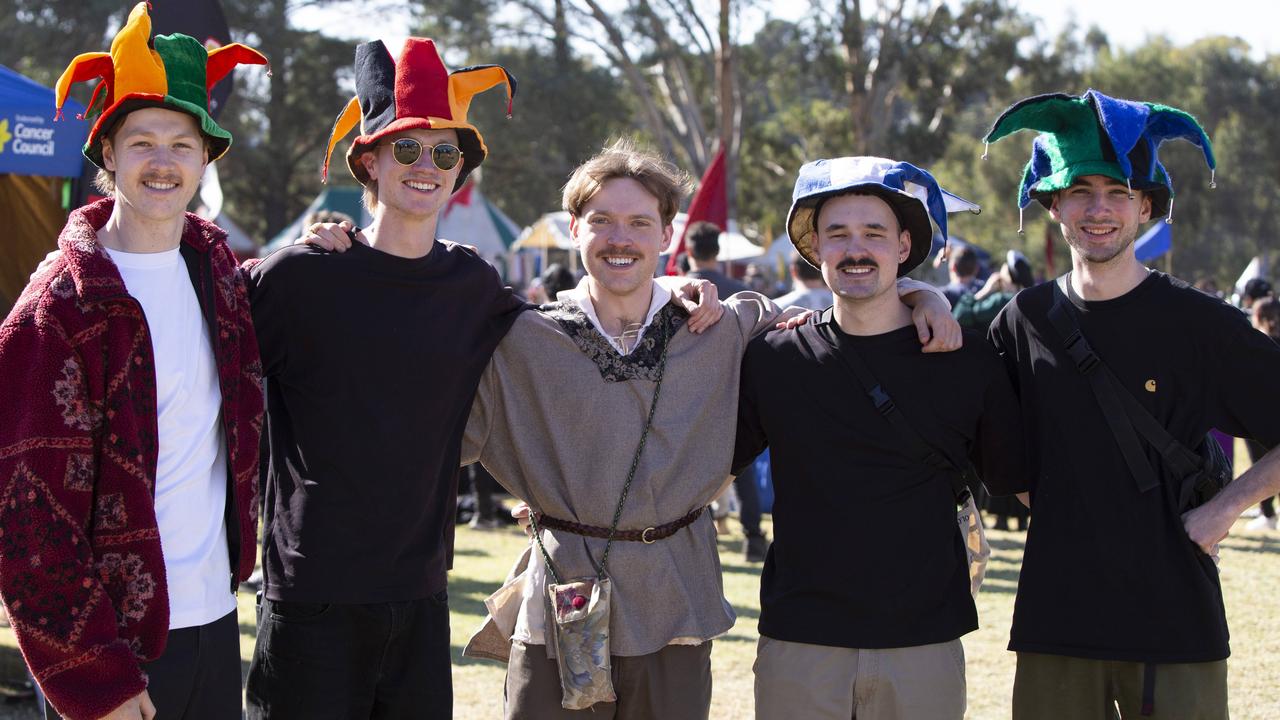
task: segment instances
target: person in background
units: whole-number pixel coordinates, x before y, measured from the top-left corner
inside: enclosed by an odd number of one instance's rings
[[[1273,287],[1271,282],[1265,278],[1255,277],[1247,281],[1243,289],[1240,299],[1241,309],[1248,311],[1251,309],[1254,303],[1263,298],[1273,295]]]
[[[719,238],[721,231],[719,227],[710,222],[700,221],[692,224],[686,231],[686,238],[688,250],[689,270],[684,274],[688,277],[708,280],[716,286],[720,297],[725,300],[732,295],[749,289],[746,284],[730,277],[720,270],[720,264],[717,259],[720,251]]]
[[[798,253],[791,263],[791,274],[794,286],[792,291],[776,298],[775,302],[782,307],[794,306],[816,311],[831,307],[833,302],[833,295],[824,282],[821,270],[813,266]]]
[[[770,298],[782,293],[780,284],[774,281],[772,272],[767,268],[758,264],[751,264],[746,267],[743,280],[749,289]]]
[[[963,328],[986,331],[998,313],[1018,292],[1035,284],[1034,274],[1030,263],[1022,253],[1010,249],[1006,256],[1006,260],[998,272],[992,273],[982,287],[975,292],[965,292],[953,305],[953,314]]]
[[[686,273],[687,277],[707,280],[715,285],[721,298],[728,300],[732,295],[750,290],[747,285],[720,272],[718,260],[720,228],[712,223],[700,221],[689,226],[686,233],[690,270]],[[762,512],[756,474],[753,468],[748,468],[734,480],[733,490],[738,499],[739,517],[744,533],[743,553],[748,562],[763,562],[767,550],[768,542],[761,527]],[[716,500],[716,514],[723,519],[728,499],[722,496]]]
[[[541,282],[543,289],[547,296],[546,302],[555,302],[561,292],[577,287],[577,280],[571,271],[558,263],[553,263],[541,274]]]
[[[1280,342],[1280,299],[1273,295],[1266,295],[1252,302],[1251,311],[1251,318],[1253,326],[1277,342]],[[1277,515],[1274,505],[1274,497],[1268,497],[1259,504],[1260,514],[1246,525],[1247,530],[1277,530]],[[1246,445],[1252,463],[1260,461],[1270,449],[1253,439],[1247,439]]]
[[[355,220],[349,215],[341,211],[326,209],[319,209],[307,215],[304,219],[304,227],[309,227],[318,223],[346,223],[354,227],[356,224]]]
[[[1211,277],[1203,277],[1195,283],[1196,289],[1213,297],[1222,298],[1223,294],[1220,289],[1216,281]]]
[[[944,294],[954,307],[961,297],[966,293],[975,293],[982,287],[977,278],[979,263],[976,251],[968,245],[963,245],[952,254],[948,267],[951,282],[942,288]]]

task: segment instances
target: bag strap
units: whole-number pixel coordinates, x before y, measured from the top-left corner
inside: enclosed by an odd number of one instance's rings
[[[634,453],[627,477],[616,506],[605,547],[602,554],[600,562],[596,567],[598,580],[605,580],[608,576],[606,567],[610,550],[613,543],[624,505],[637,470],[639,461],[651,430],[666,368],[668,349],[675,336],[667,338],[659,361],[655,389],[641,437]],[[558,584],[562,584],[563,580],[557,571],[542,541],[540,528],[537,523],[537,513],[532,511],[529,515],[533,535],[549,571]]]
[[[1138,441],[1139,434],[1156,450],[1169,468],[1181,481],[1199,471],[1201,464],[1199,457],[1170,434],[1123,385],[1110,368],[1094,351],[1082,333],[1076,312],[1068,297],[1069,276],[1068,272],[1054,283],[1053,302],[1047,316],[1077,369],[1086,377],[1140,492],[1144,492],[1158,486],[1157,478]]]
[[[935,468],[952,471],[948,475],[957,504],[965,504],[972,495],[965,478],[970,472],[930,444],[916,431],[861,358],[856,352],[845,353],[831,327],[833,321],[833,310],[829,308],[821,313],[815,313],[808,322],[799,329],[802,333],[808,329],[839,358],[882,416],[888,420],[901,439],[909,445],[912,452],[926,464]]]

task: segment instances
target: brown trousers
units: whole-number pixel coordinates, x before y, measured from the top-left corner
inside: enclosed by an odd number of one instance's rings
[[[885,649],[854,649],[784,641],[760,636],[755,667],[756,720],[962,720],[966,708],[965,653],[960,640],[920,646]]]
[[[1155,666],[1152,714],[1141,715],[1144,678],[1144,663],[1098,660],[1032,653],[1019,652],[1013,692],[1013,716],[1014,720],[1159,720],[1228,720],[1226,661],[1179,664],[1159,664]]]
[[[557,663],[547,656],[545,646],[513,642],[508,667],[505,691],[505,719],[510,720],[548,720],[588,718],[595,720],[706,720],[710,709],[712,682],[710,658],[712,642],[696,645],[670,645],[655,653],[636,657],[611,656],[611,676],[617,698],[615,703],[598,703],[585,710],[569,711],[561,707],[562,694]]]

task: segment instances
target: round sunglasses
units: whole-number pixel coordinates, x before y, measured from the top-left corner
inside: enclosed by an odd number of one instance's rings
[[[425,149],[430,150],[430,157],[435,167],[443,171],[449,171],[460,163],[463,154],[460,148],[450,143],[441,143],[433,146],[423,144],[419,140],[409,137],[397,139],[390,143],[393,157],[397,163],[407,166],[411,166],[417,163]]]

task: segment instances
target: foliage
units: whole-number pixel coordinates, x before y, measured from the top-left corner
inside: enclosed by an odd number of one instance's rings
[[[498,62],[521,81],[510,122],[500,92],[479,95],[471,112],[492,150],[482,172],[486,193],[522,224],[558,207],[559,189],[572,168],[614,136],[631,135],[656,148],[694,176],[703,172],[725,121],[736,152],[734,207],[741,226],[766,237],[781,235],[795,173],[806,159],[864,153],[900,158],[930,168],[946,187],[983,205],[983,215],[955,219],[954,232],[996,252],[1015,247],[1042,265],[1046,237],[1055,237],[1057,271],[1066,268],[1067,251],[1046,213],[1036,205],[1027,209],[1019,236],[1016,185],[1032,139],[1028,133],[992,146],[985,162],[980,139],[1000,110],[1023,96],[1052,91],[1079,93],[1091,86],[1115,96],[1156,100],[1189,110],[1205,123],[1222,169],[1214,191],[1198,154],[1189,144],[1169,143],[1161,153],[1176,183],[1173,270],[1184,277],[1212,276],[1224,285],[1253,257],[1273,244],[1268,236],[1280,217],[1280,132],[1270,120],[1280,113],[1280,58],[1259,58],[1239,40],[1214,36],[1182,47],[1156,36],[1135,49],[1115,49],[1102,29],[1070,26],[1052,38],[1008,0],[964,0],[948,3],[907,0],[813,0],[812,12],[796,22],[769,19],[749,37],[743,37],[737,21],[748,0],[732,1],[734,89],[728,121],[719,107],[720,8],[707,0],[620,0],[605,7],[600,0],[380,0],[412,9],[417,33],[439,38],[450,66]],[[332,119],[350,96],[353,42],[291,26],[288,0],[222,0],[235,38],[258,46],[273,60],[271,77],[251,68],[238,73],[237,91],[223,119],[237,138],[221,172],[230,215],[261,240],[291,220],[320,189],[318,172]],[[0,61],[50,85],[76,52],[105,48],[129,3],[117,0],[0,0]],[[338,158],[330,182],[351,182]],[[357,12],[346,0],[307,0]]]

